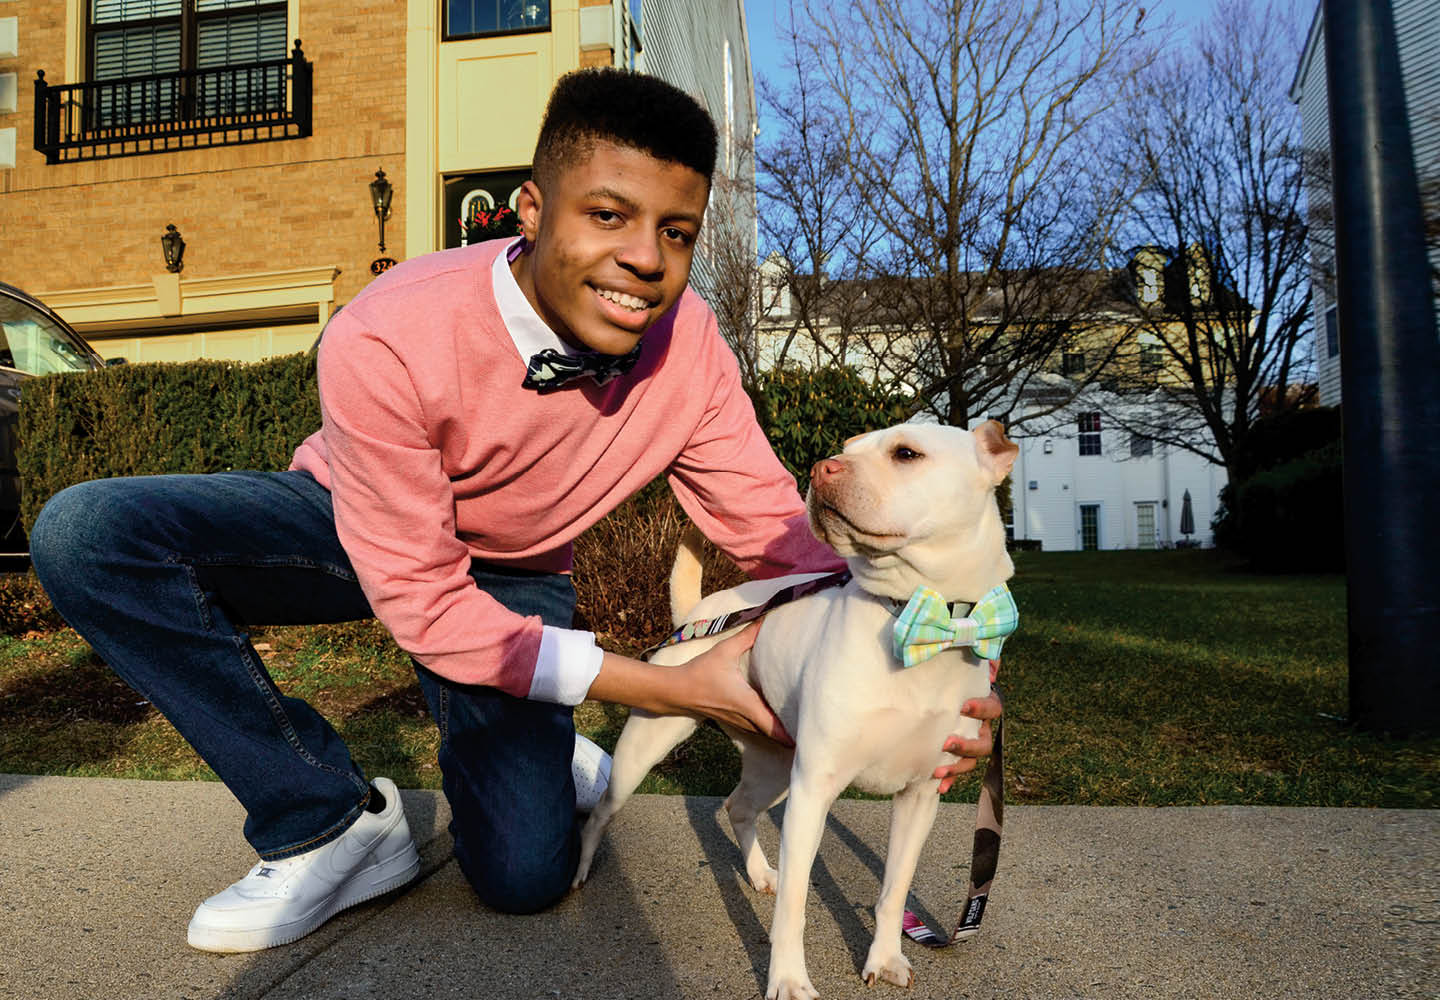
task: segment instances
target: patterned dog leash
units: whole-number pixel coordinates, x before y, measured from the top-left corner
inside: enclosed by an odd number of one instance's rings
[[[1002,642],[1018,625],[1018,616],[1007,588],[1003,584],[982,597],[964,619],[942,623],[935,607],[939,596],[921,587],[903,610],[896,601],[891,612],[897,615],[896,653],[907,668],[950,646],[967,645],[998,659]],[[1004,801],[1002,718],[992,721],[993,747],[986,766],[979,798],[967,898],[954,931],[947,936],[936,933],[909,909],[904,910],[901,927],[909,938],[930,948],[946,948],[978,933],[997,868],[1003,823]],[[764,604],[683,625],[664,640],[646,650],[640,658],[647,659],[658,650],[684,641],[711,636],[761,618],[774,608],[830,587],[843,585],[852,578],[847,570],[781,589]]]
[[[937,934],[910,910],[906,909],[902,918],[902,930],[912,940],[931,948],[944,948],[974,936],[978,932],[997,867],[1003,822],[1003,753],[1002,720],[998,718],[992,721],[993,749],[986,766],[978,803],[967,899],[954,931],[948,937]]]
[[[646,660],[658,650],[685,641],[716,635],[727,630],[757,620],[774,608],[831,587],[845,585],[851,578],[850,571],[841,571],[783,588],[778,591],[764,604],[731,612],[712,619],[703,619],[686,623],[665,639],[645,650],[639,658]]]

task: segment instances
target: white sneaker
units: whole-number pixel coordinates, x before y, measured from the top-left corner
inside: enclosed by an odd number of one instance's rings
[[[364,812],[341,836],[314,850],[283,860],[258,862],[243,879],[201,903],[188,927],[187,940],[192,947],[211,952],[247,952],[293,942],[314,930],[339,911],[409,883],[419,871],[419,858],[403,813],[400,793],[388,778],[375,778],[373,784],[387,802],[381,813]]]
[[[575,749],[572,764],[572,771],[576,792],[576,809],[583,812],[591,812],[602,799],[608,787],[611,770],[611,757],[591,740],[577,733],[575,740]]]

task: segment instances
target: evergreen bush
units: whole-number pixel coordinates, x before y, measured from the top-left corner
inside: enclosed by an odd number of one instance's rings
[[[1274,571],[1320,571],[1343,570],[1343,523],[1341,420],[1338,407],[1292,411],[1255,422],[1231,464],[1232,481],[1220,491],[1220,505],[1212,522],[1216,546],[1244,555],[1257,568]]]
[[[1229,492],[1235,503],[1228,508],[1223,537],[1227,546],[1245,555],[1256,569],[1280,572],[1338,572],[1344,570],[1343,470],[1340,444],[1336,441],[1292,460],[1259,472]]]
[[[808,486],[809,469],[815,462],[841,451],[845,440],[857,434],[903,422],[910,416],[910,396],[867,381],[852,369],[841,367],[806,369],[789,367],[761,375],[749,390],[760,423],[779,458],[796,477],[802,491]]]
[[[93,479],[148,474],[215,472],[236,469],[273,470],[287,468],[294,448],[321,424],[314,354],[296,354],[251,364],[212,360],[115,366],[98,371],[38,377],[25,383],[19,412],[18,451],[22,518],[28,532],[45,501],[68,485]]]

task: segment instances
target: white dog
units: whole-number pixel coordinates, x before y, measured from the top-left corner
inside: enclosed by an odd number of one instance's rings
[[[891,648],[897,612],[922,585],[949,602],[974,603],[1014,573],[993,491],[1012,468],[1018,449],[993,420],[972,432],[945,426],[907,424],[851,438],[842,453],[813,467],[807,504],[812,530],[846,560],[854,578],[769,612],[749,656],[749,674],[797,743],[793,751],[753,734],[729,731],[742,751],[742,779],[725,804],[753,886],[776,895],[767,999],[816,998],[802,953],[807,884],[830,804],[848,786],[895,797],[886,870],[876,910],[876,931],[861,975],[909,987],[914,975],[901,950],[902,912],[916,862],[938,809],[936,769],[957,759],[939,749],[951,733],[974,739],[981,723],[960,714],[962,704],[990,693],[988,665],[970,648],[954,647],[906,669]],[[576,886],[585,880],[604,827],[654,765],[698,726],[696,720],[632,711],[616,748],[608,792],[584,828]],[[821,574],[749,582],[700,600],[699,562],[683,544],[670,582],[677,621],[711,619],[740,608],[759,606],[780,589]],[[756,818],[787,793],[791,797],[783,819],[778,878],[756,841]],[[662,648],[651,662],[683,663],[728,633]]]

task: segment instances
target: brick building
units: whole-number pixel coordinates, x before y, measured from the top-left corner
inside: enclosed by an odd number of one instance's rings
[[[372,280],[372,262],[461,245],[461,215],[511,198],[527,173],[544,102],[556,77],[574,68],[606,64],[645,70],[641,27],[628,0],[361,0],[340,6],[305,0],[0,0],[0,279],[35,293],[79,329],[103,355],[137,362],[217,358],[249,360],[307,349],[331,313]],[[684,65],[690,78],[675,81],[707,104],[728,135],[753,126],[753,91],[742,0],[696,7],[677,0],[645,0],[642,13],[668,23],[679,10],[708,29],[686,37],[665,31],[663,44],[692,47],[655,60],[659,66]],[[381,169],[392,190],[382,252],[370,185]],[[170,270],[160,241],[171,225],[184,241],[180,271]]]

